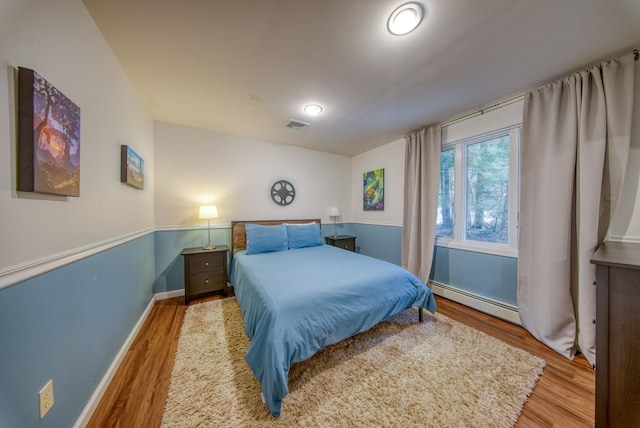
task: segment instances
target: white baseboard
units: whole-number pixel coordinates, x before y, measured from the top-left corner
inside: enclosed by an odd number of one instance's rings
[[[161,300],[182,296],[184,296],[184,289],[179,289],[177,290],[173,290],[165,292],[157,293],[155,295],[155,299],[156,301]]]
[[[434,281],[429,281],[432,290],[435,294],[448,299],[488,314],[502,319],[518,325],[521,325],[518,311],[516,307],[482,296],[449,285]]]
[[[74,425],[74,428],[84,428],[88,424],[101,399],[105,393],[110,383],[142,326],[150,313],[155,301],[159,299],[154,295],[127,338],[105,374],[87,403],[78,419]],[[173,293],[168,291],[166,294]]]
[[[611,235],[607,237],[606,236],[605,241],[626,242],[630,242],[639,243],[640,241],[640,236],[632,236],[624,235],[626,236],[618,235]]]

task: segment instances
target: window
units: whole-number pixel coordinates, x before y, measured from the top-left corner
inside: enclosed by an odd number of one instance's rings
[[[519,161],[520,127],[518,126],[442,145],[440,183],[436,233],[438,244],[484,252],[508,255],[514,255],[517,251],[517,210],[519,181]]]
[[[454,167],[454,149],[442,150],[441,157],[439,198],[436,228],[436,236],[445,237],[453,237],[454,213],[454,200],[455,196],[454,189],[455,172]]]

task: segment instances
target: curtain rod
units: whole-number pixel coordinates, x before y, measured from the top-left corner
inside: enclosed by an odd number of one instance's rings
[[[477,116],[482,115],[487,112],[491,111],[497,108],[505,106],[524,99],[525,93],[521,93],[517,95],[497,102],[491,105],[477,109],[477,110],[463,115],[446,121],[441,124],[441,128],[447,127],[464,120]]]
[[[481,108],[477,110],[463,115],[449,120],[442,123],[441,126],[442,128],[447,127],[459,122],[485,113],[491,111],[495,109],[518,101],[524,99],[525,93],[522,93],[507,99],[498,102],[489,106]],[[638,49],[634,49],[633,52],[634,56],[634,60],[637,61],[640,59],[640,52]]]

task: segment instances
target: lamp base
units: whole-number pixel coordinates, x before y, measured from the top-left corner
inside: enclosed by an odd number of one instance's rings
[[[216,246],[207,245],[202,247],[203,250],[211,250],[216,249]]]

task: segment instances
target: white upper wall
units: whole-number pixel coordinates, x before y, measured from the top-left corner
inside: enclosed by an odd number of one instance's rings
[[[351,204],[353,222],[361,223],[398,226],[402,226],[403,216],[405,138],[396,141],[356,156],[352,157],[351,188],[352,197]],[[443,141],[455,141],[515,124],[520,123],[522,119],[522,101],[508,105],[498,111],[492,111],[480,116],[459,122],[443,129],[442,136]],[[385,206],[384,211],[363,211],[363,173],[384,167],[385,193]]]
[[[442,130],[442,143],[452,143],[517,125],[522,124],[524,100],[519,100],[511,103],[506,103],[502,106],[482,114],[458,121],[446,126]]]
[[[404,183],[404,155],[405,143],[403,138],[394,142],[352,158],[352,175],[351,179],[352,193],[352,214],[354,222],[402,226],[403,187]],[[608,239],[640,242],[640,64],[636,64],[635,105],[629,160],[620,203],[611,224]],[[443,142],[454,142],[494,130],[521,123],[522,117],[523,102],[519,101],[443,128],[442,135]],[[363,172],[385,167],[385,211],[376,212],[362,210]]]
[[[0,275],[26,265],[121,236],[153,227],[153,122],[101,34],[80,0],[5,0],[1,5],[0,62],[3,66],[0,74],[0,192]],[[16,191],[16,143],[15,84],[14,69],[19,66],[32,68],[81,108],[80,168],[80,197],[62,197]],[[139,191],[120,183],[120,144],[131,145],[145,160],[145,190]]]
[[[329,207],[340,206],[343,221],[350,221],[350,190],[347,184],[350,180],[351,161],[349,157],[312,150],[223,134],[210,131],[161,122],[155,122],[155,165],[156,169],[155,206],[156,226],[160,228],[180,228],[206,225],[206,220],[197,219],[199,205],[214,204],[218,207],[219,218],[211,220],[212,226],[226,226],[233,220],[321,218],[323,222],[329,222]],[[271,187],[277,180],[288,180],[295,188],[295,199],[289,206],[279,206],[271,200]]]
[[[31,264],[154,227],[200,226],[204,222],[197,219],[197,207],[202,203],[217,203],[221,217],[212,223],[225,226],[232,219],[300,217],[319,217],[328,222],[328,207],[339,206],[342,212],[341,221],[401,226],[404,178],[404,139],[399,140],[351,158],[161,123],[156,124],[155,144],[153,122],[93,21],[79,0],[4,0],[0,5],[0,59],[4,71],[0,72],[0,172],[0,254],[0,275]],[[81,181],[79,199],[16,192],[16,156],[15,69],[18,65],[34,69],[81,107]],[[609,234],[616,239],[640,241],[640,66],[636,66],[636,103],[629,163],[621,202]],[[145,189],[140,191],[119,183],[120,144],[131,145],[145,160]],[[385,167],[385,211],[365,212],[362,208],[362,173]],[[270,186],[277,179],[287,179],[296,186],[296,201],[288,207],[276,206],[269,197]]]
[[[404,191],[404,170],[405,140],[403,138],[356,156],[352,157],[351,186],[352,197],[351,204],[352,218],[354,222],[361,223],[398,226],[402,226]],[[363,211],[363,185],[364,173],[384,167],[384,211]]]
[[[635,68],[634,95],[634,114],[632,122],[631,143],[628,164],[622,191],[622,196],[616,212],[612,220],[609,235],[610,239],[629,241],[640,242],[640,62],[636,61]]]

